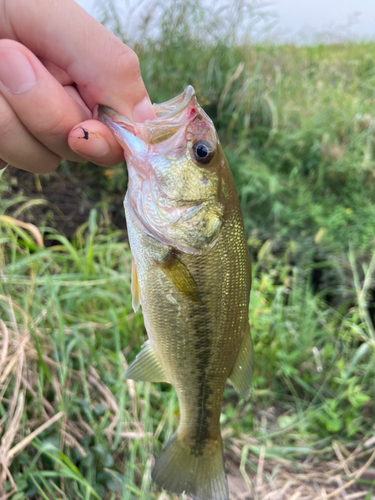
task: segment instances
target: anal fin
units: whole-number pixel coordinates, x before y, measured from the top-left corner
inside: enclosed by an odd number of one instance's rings
[[[251,390],[251,385],[253,374],[253,346],[250,329],[250,323],[248,325],[243,338],[240,350],[230,377],[230,379],[235,389],[245,400],[249,398]]]
[[[125,373],[124,378],[137,381],[160,382],[169,382],[165,373],[158,359],[149,342],[150,341],[146,341],[140,352],[129,366]]]

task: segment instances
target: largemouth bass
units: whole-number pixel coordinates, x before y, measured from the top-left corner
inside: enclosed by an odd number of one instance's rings
[[[189,85],[180,96],[162,104],[154,105],[157,118],[141,124],[134,123],[107,107],[99,107],[99,118],[111,128],[124,150],[128,171],[128,189],[124,202],[129,240],[133,258],[132,281],[133,306],[135,310],[141,305],[149,339],[126,372],[125,377],[138,381],[167,382],[174,386],[179,400],[180,422],[177,430],[158,458],[152,471],[152,478],[160,487],[178,494],[185,493],[196,500],[228,500],[228,488],[224,469],[219,421],[225,384],[228,377],[238,392],[245,398],[249,397],[252,374],[252,346],[248,317],[248,308],[251,279],[251,268],[238,198],[231,173],[212,122],[197,102],[193,88]]]

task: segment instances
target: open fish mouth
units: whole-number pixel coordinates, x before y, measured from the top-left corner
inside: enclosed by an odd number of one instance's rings
[[[121,128],[128,131],[148,144],[157,144],[166,140],[175,134],[182,126],[186,126],[187,122],[193,120],[198,112],[198,104],[196,100],[195,91],[193,87],[189,85],[182,94],[170,100],[160,104],[153,104],[153,108],[158,118],[147,120],[143,123],[137,123],[118,113],[110,107],[99,105],[98,110],[98,119],[113,129],[113,124],[117,124]]]

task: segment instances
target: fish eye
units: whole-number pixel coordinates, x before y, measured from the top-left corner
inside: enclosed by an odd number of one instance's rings
[[[213,156],[214,152],[213,148],[211,143],[205,140],[198,140],[193,144],[192,149],[193,159],[194,159],[199,163],[205,164],[209,163]]]

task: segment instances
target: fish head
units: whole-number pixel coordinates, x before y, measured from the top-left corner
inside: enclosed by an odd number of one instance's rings
[[[181,95],[162,104],[153,104],[157,117],[142,123],[136,123],[106,107],[100,106],[98,112],[99,119],[110,127],[124,150],[129,176],[128,192],[125,201],[128,213],[142,230],[162,243],[186,253],[201,254],[209,251],[218,239],[223,221],[224,207],[222,201],[222,187],[223,171],[228,168],[212,121],[198,104],[193,87],[189,86]]]

